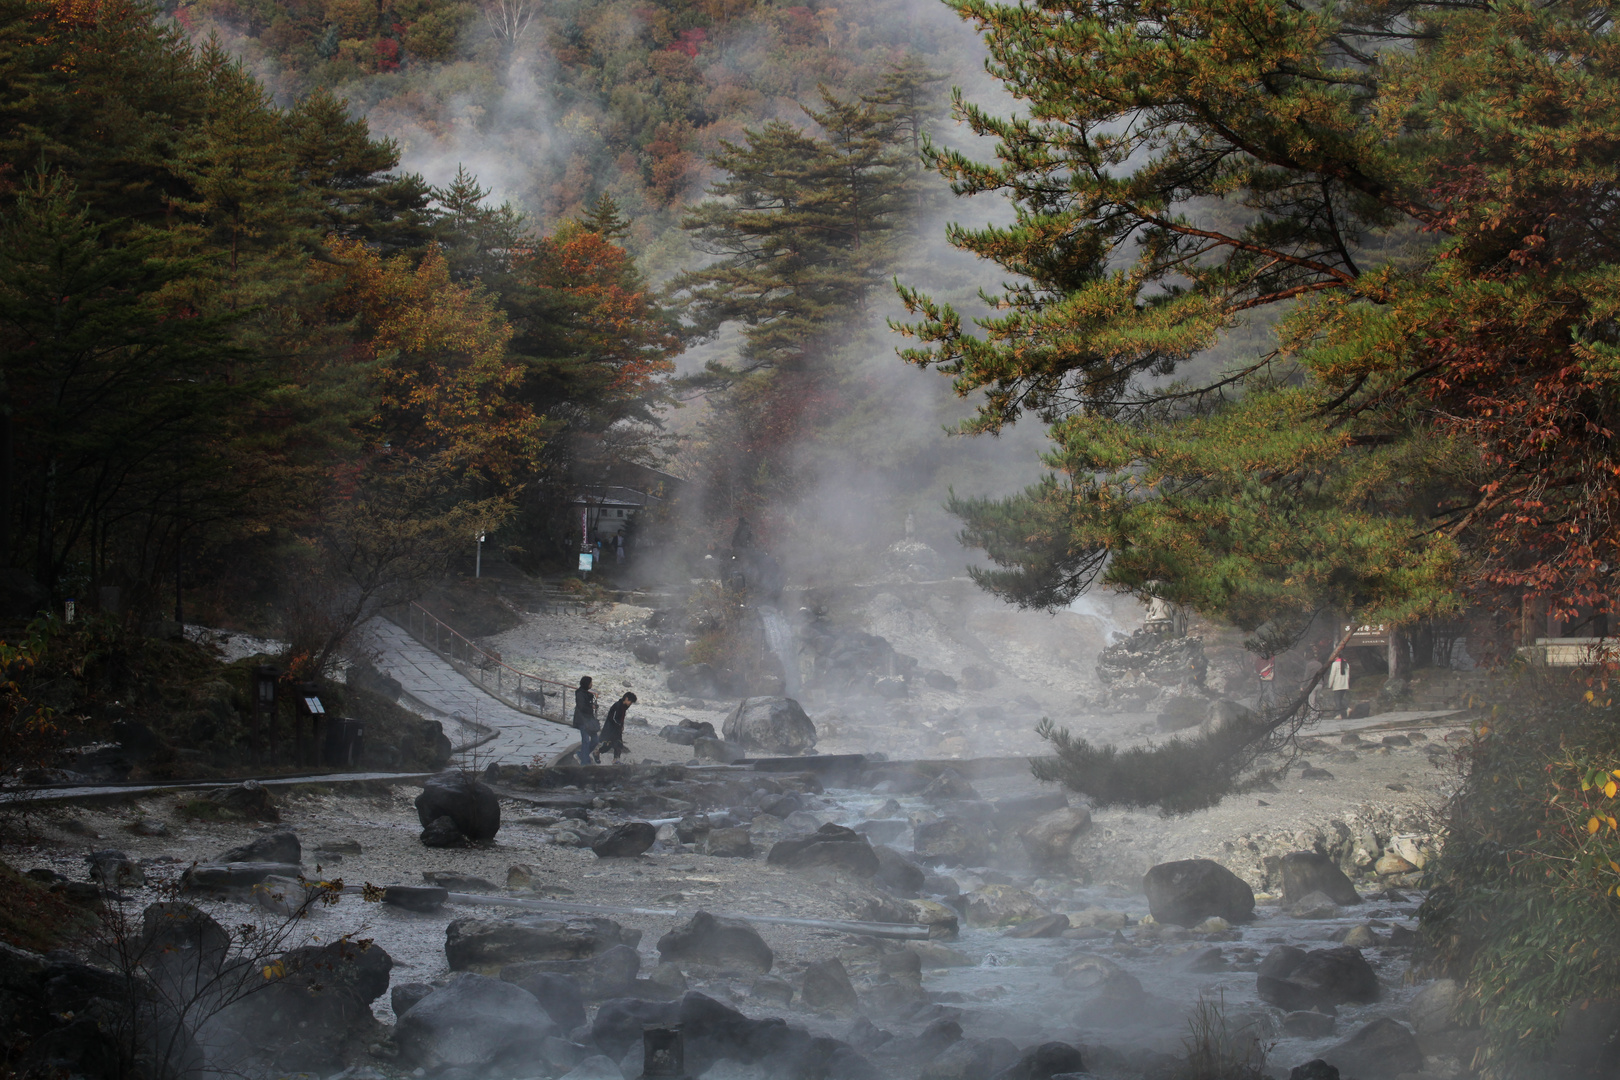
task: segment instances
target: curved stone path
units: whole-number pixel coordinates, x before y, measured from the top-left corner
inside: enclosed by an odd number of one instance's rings
[[[398,625],[379,616],[365,626],[378,651],[377,668],[398,680],[412,703],[434,716],[457,720],[485,729],[491,733],[467,745],[461,753],[462,765],[481,768],[491,763],[530,764],[538,757],[545,765],[578,748],[579,737],[572,727],[524,714],[491,696]]]

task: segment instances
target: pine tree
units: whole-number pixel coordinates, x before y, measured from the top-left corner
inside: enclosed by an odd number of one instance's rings
[[[390,175],[399,162],[399,149],[392,140],[373,140],[365,120],[350,117],[346,104],[324,88],[318,88],[287,111],[284,122],[295,175],[301,186],[317,194],[322,204],[321,231],[364,240],[387,254],[424,249],[432,239],[430,201],[433,191],[418,174]]]
[[[892,258],[889,242],[901,205],[902,159],[885,138],[885,120],[872,105],[842,102],[823,89],[821,111],[805,110],[826,134],[821,139],[776,120],[746,135],[742,144],[724,143],[712,163],[727,175],[710,189],[711,199],[695,207],[682,221],[700,249],[719,257],[710,267],[679,276],[671,287],[685,297],[700,333],[711,334],[728,322],[744,326],[743,368],[805,362],[810,344],[838,318],[861,306]]]
[[[1272,2],[1222,9],[1195,0],[1115,4],[959,0],[956,9],[985,28],[993,72],[1027,107],[1014,119],[959,101],[969,126],[999,142],[994,163],[938,151],[934,161],[959,194],[1001,193],[1015,200],[1017,220],[1007,227],[951,228],[951,240],[1012,276],[989,315],[973,321],[911,289],[902,295],[920,320],[904,329],[922,342],[908,357],[951,374],[959,394],[983,394],[972,431],[992,432],[1030,412],[1049,424],[1054,444],[1046,480],[1009,499],[956,501],[969,538],[1001,566],[979,580],[1018,604],[1056,606],[1097,581],[1161,595],[1248,628],[1332,609],[1350,618],[1404,624],[1472,601],[1514,610],[1525,596],[1549,595],[1555,607],[1612,604],[1605,568],[1620,560],[1620,502],[1614,316],[1620,258],[1609,219],[1620,132],[1609,26],[1581,5],[1341,7]],[[1083,784],[1099,760],[1083,745],[1066,759],[1066,779]],[[1251,738],[1203,749],[1215,760],[1254,749]]]
[[[615,245],[629,235],[630,227],[628,220],[624,217],[617,203],[610,195],[603,192],[591,205],[587,211],[581,218],[581,224],[587,231],[595,233]]]
[[[523,217],[509,202],[494,207],[486,204],[490,191],[480,186],[476,177],[459,165],[456,176],[447,187],[431,189],[437,208],[432,230],[447,260],[452,278],[461,282],[480,281],[499,292],[504,290],[504,281],[510,271],[513,258],[522,246]]]
[[[890,126],[892,143],[909,148],[913,171],[920,172],[925,166],[924,149],[928,142],[931,126],[945,111],[941,90],[945,80],[943,75],[930,69],[922,59],[912,53],[893,66],[885,73],[876,90],[860,96],[862,102],[879,110]]]
[[[194,269],[188,262],[163,257],[158,238],[119,243],[122,223],[96,224],[69,181],[58,173],[31,175],[6,211],[0,231],[0,409],[8,418],[17,459],[0,463],[13,496],[4,548],[55,596],[66,566],[80,544],[90,545],[92,571],[106,552],[105,528],[121,520],[157,520],[148,532],[175,534],[171,506],[196,515],[203,499],[242,501],[241,484],[221,484],[218,450],[232,436],[245,401],[260,388],[248,356],[230,344],[224,318],[174,310],[169,287]]]

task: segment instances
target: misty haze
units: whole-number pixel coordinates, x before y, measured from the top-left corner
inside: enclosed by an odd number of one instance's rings
[[[1620,704],[1616,703],[1620,431],[1620,54],[1608,5],[820,0],[0,0],[0,1080],[1608,1080],[1620,1076]]]

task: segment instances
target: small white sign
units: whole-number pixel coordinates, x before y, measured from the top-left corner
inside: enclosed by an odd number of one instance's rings
[[[594,558],[594,553],[581,553],[579,556],[579,571],[588,571],[593,570]]]

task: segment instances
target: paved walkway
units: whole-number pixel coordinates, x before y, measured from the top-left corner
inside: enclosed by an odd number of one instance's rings
[[[529,764],[537,757],[549,765],[560,755],[578,747],[578,736],[572,727],[525,714],[492,697],[398,625],[379,616],[366,626],[380,653],[376,666],[399,681],[407,695],[435,714],[472,724],[494,733],[492,738],[478,740],[461,754],[465,765],[482,767],[490,763]]]

